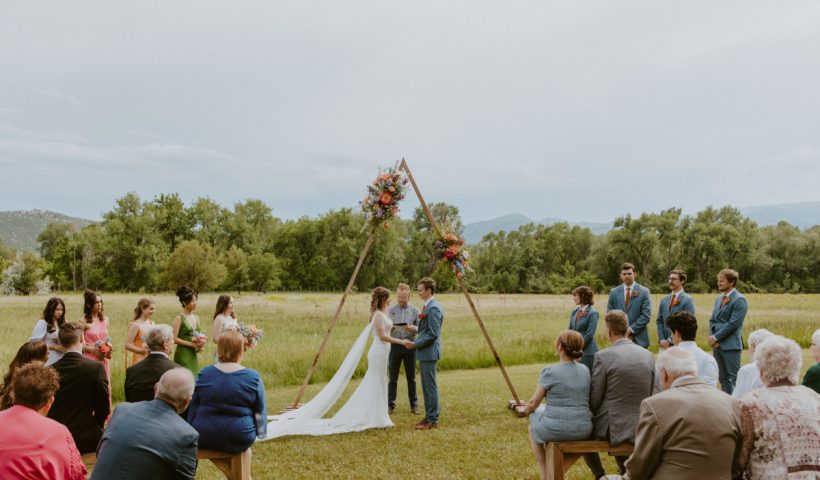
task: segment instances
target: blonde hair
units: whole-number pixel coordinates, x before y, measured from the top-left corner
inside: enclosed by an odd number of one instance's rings
[[[218,356],[219,362],[237,362],[244,350],[245,344],[245,337],[243,337],[241,333],[234,331],[229,331],[219,336],[217,344]]]
[[[136,321],[141,318],[143,309],[144,310],[146,309],[155,302],[147,298],[141,298],[138,303],[134,310],[134,317],[132,321]]]
[[[398,292],[405,291],[410,291],[411,289],[409,285],[403,282],[398,284],[397,289]]]
[[[371,302],[371,306],[370,308],[372,313],[383,308],[390,296],[390,291],[384,287],[379,286],[373,289],[372,293]]]

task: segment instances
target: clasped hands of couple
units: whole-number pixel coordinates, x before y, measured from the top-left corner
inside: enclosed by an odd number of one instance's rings
[[[414,349],[415,345],[413,341],[411,340],[403,340],[401,343],[405,348],[410,349]],[[418,327],[414,325],[409,324],[405,326],[408,330],[414,333],[418,332]]]

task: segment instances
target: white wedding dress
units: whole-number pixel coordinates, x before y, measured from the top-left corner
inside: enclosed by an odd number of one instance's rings
[[[380,310],[373,314],[370,322],[361,333],[329,383],[311,400],[296,410],[268,417],[267,436],[262,441],[289,435],[326,435],[393,426],[388,410],[387,371],[390,344],[380,339],[377,330],[380,328],[389,335],[392,325],[391,320]],[[361,382],[349,399],[332,418],[321,418],[334,405],[348,384],[360,360],[370,332],[374,339],[367,355],[368,368]]]

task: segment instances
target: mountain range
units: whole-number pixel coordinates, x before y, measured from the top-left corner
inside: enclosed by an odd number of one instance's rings
[[[29,211],[0,211],[0,241],[16,250],[39,251],[39,246],[37,240],[38,235],[45,229],[48,224],[53,222],[70,223],[76,230],[95,222],[88,220],[69,216],[55,212],[39,210]]]
[[[820,224],[820,201],[788,204],[743,207],[738,209],[743,215],[753,220],[760,226],[775,225],[781,221],[785,221],[801,229],[806,229]],[[542,220],[535,220],[525,215],[519,214],[510,214],[488,220],[465,224],[463,236],[467,243],[479,243],[486,233],[502,231],[508,232],[517,230],[520,226],[532,223],[548,226],[560,222],[566,222],[573,226],[588,227],[595,234],[604,234],[612,228],[612,223],[596,223],[554,218],[546,218]]]

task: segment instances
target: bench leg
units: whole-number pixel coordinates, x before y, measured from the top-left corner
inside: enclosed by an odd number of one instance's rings
[[[556,444],[552,443],[548,443],[546,447],[547,480],[564,480],[564,454]]]
[[[251,448],[247,448],[249,449],[234,457],[231,470],[232,472],[230,479],[233,480],[251,480]]]
[[[230,457],[224,457],[222,458],[212,458],[211,460],[214,465],[229,479],[233,479],[232,474],[232,462]]]

